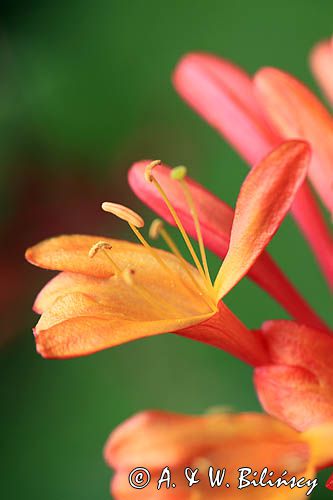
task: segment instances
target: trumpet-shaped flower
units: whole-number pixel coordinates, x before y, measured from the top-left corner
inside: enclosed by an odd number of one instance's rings
[[[333,421],[333,366],[332,362],[333,344],[333,338],[330,334],[314,330],[307,327],[293,322],[280,320],[267,322],[263,325],[262,330],[269,353],[271,363],[267,366],[258,367],[255,371],[255,385],[262,405],[268,413],[286,422],[294,428],[303,431],[328,421]]]
[[[312,70],[319,84],[330,103],[333,105],[333,38],[318,43],[313,49],[310,55],[310,62]]]
[[[190,205],[199,244],[199,255],[195,250],[176,211],[155,175],[159,161],[147,165],[145,172],[146,181],[152,183],[163,198],[183,237],[195,266],[191,266],[183,257],[168,233],[163,232],[172,252],[166,252],[152,247],[143,236],[141,229],[144,223],[141,217],[126,207],[113,203],[103,203],[103,209],[125,220],[142,245],[90,236],[63,236],[44,241],[27,250],[26,259],[39,267],[61,271],[39,294],[34,307],[41,317],[35,329],[37,349],[45,357],[67,357],[83,355],[147,336],[168,332],[175,332],[220,347],[253,365],[267,364],[267,354],[260,334],[248,330],[231,312],[221,300],[249,270],[274,235],[291,204],[298,189],[304,180],[309,160],[309,146],[301,141],[290,141],[280,146],[251,171],[240,190],[232,225],[229,249],[215,280],[212,281],[208,267],[200,223],[193,198],[187,184],[185,167],[178,167],[172,171],[174,182],[179,182]],[[160,230],[155,222],[152,232]]]
[[[273,92],[270,87],[271,111],[267,117],[268,97],[263,104],[262,92],[258,97],[258,89],[263,87],[263,79],[266,78],[266,88],[268,87],[266,70],[258,74],[255,82],[241,69],[227,61],[209,54],[194,53],[183,56],[174,73],[174,85],[181,96],[202,116],[223,135],[251,166],[257,164],[266,154],[280,143],[284,137],[303,138],[310,142],[316,153],[311,165],[311,178],[327,202],[333,199],[331,187],[332,183],[332,121],[328,114],[316,99],[300,84],[291,89],[285,89],[289,83],[289,79],[279,88],[280,96],[273,104]],[[310,245],[329,283],[333,284],[332,241],[319,207],[308,186],[305,182],[297,196],[292,207],[292,213]],[[276,128],[279,114],[288,120],[288,131],[286,125]]]
[[[217,413],[200,416],[190,416],[154,411],[139,413],[119,426],[111,435],[105,447],[104,456],[109,466],[116,470],[111,483],[111,493],[116,500],[125,500],[139,497],[148,500],[158,499],[193,500],[236,499],[241,498],[273,500],[278,499],[302,499],[315,488],[316,483],[314,479],[317,469],[326,465],[333,460],[333,451],[329,441],[333,436],[333,424],[317,428],[302,434],[269,416],[255,413],[233,414]],[[263,470],[267,467],[266,480],[270,479],[273,483],[281,477],[287,481],[294,477],[298,480],[305,477],[306,488],[285,486],[257,487],[248,484],[246,489],[238,489],[243,479],[239,470],[246,467],[253,469],[246,480],[258,482]],[[140,465],[145,467],[151,475],[149,485],[143,489],[134,489],[129,482],[129,474]],[[164,482],[158,491],[157,486],[165,466],[169,467],[172,482],[177,487],[167,489]],[[217,469],[226,469],[226,474],[220,487],[212,487],[217,477]],[[194,478],[200,481],[190,487],[185,475],[189,468],[193,471],[198,470]]]

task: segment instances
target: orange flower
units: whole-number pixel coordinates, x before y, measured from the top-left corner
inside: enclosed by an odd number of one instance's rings
[[[318,43],[313,49],[310,55],[310,61],[312,70],[320,85],[324,93],[329,101],[333,106],[333,38]]]
[[[111,483],[111,493],[116,500],[125,500],[135,498],[154,499],[197,500],[250,498],[251,499],[303,499],[315,486],[314,478],[317,469],[328,464],[333,458],[331,443],[333,436],[333,423],[302,434],[292,429],[285,424],[266,415],[253,413],[235,414],[209,414],[201,416],[191,416],[153,411],[137,414],[112,432],[105,447],[104,456],[109,466],[115,469],[115,475]],[[267,466],[266,482],[269,478],[274,482],[286,471],[285,479],[305,477],[309,482],[306,488],[292,488],[282,485],[280,488],[248,485],[245,489],[238,489],[239,485],[246,486],[242,474],[238,469],[252,468],[247,480],[258,480]],[[150,484],[142,489],[135,489],[129,482],[130,473],[138,467],[147,469],[150,474]],[[222,486],[213,488],[209,479],[209,467],[213,467],[211,478],[216,479],[217,469],[227,469]],[[167,482],[161,483],[161,488],[157,491],[157,484],[165,467],[169,467],[171,478],[170,484],[176,484],[175,488],[166,489]],[[185,476],[185,471],[188,467],[194,470],[199,469],[195,477],[201,481],[189,487],[189,483]],[[132,475],[132,483],[139,484]],[[270,471],[274,471],[274,475],[268,476]]]
[[[221,300],[249,270],[271,239],[289,208],[299,187],[304,180],[309,160],[309,146],[301,141],[290,141],[280,146],[250,172],[241,189],[236,206],[228,252],[215,280],[211,280],[198,216],[186,180],[184,167],[177,167],[172,173],[175,182],[180,182],[188,200],[196,227],[200,253],[198,257],[177,214],[156,178],[153,170],[160,162],[148,164],[145,175],[148,182],[152,182],[165,200],[178,226],[195,264],[196,269],[184,260],[171,238],[167,241],[173,253],[158,250],[148,244],[140,230],[144,223],[141,217],[124,207],[110,203],[103,204],[104,209],[126,220],[142,245],[89,236],[63,236],[44,241],[27,250],[26,257],[29,262],[44,268],[61,271],[39,294],[33,308],[42,315],[35,329],[37,349],[43,356],[60,358],[84,355],[146,336],[170,332],[175,332],[222,348],[252,365],[267,363],[267,357],[261,336],[255,332],[250,332],[231,312]]]
[[[332,362],[333,344],[333,336],[327,333],[321,332],[293,322],[280,320],[281,321],[268,321],[263,325],[262,330],[268,349],[271,362],[268,366],[259,367],[255,371],[255,385],[262,405],[268,413],[286,422],[294,428],[303,431],[333,419],[333,366]]]

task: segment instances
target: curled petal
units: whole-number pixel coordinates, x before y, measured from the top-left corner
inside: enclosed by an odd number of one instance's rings
[[[313,150],[313,156],[309,171],[310,178],[317,191],[331,213],[333,212],[333,198],[332,194],[333,172],[333,118],[320,102],[315,95],[300,82],[290,75],[275,68],[264,68],[255,75],[255,83],[258,94],[268,115],[282,136],[286,138],[299,138],[309,142]]]
[[[333,39],[330,39],[319,42],[313,49],[310,55],[310,62],[312,70],[324,93],[329,101],[333,106]]]
[[[176,317],[166,318],[151,317],[147,319],[139,319],[134,315],[138,310],[138,305],[132,303],[122,304],[123,313],[118,311],[114,312],[110,307],[99,303],[89,296],[79,293],[72,293],[60,297],[53,303],[52,307],[45,311],[38,322],[34,331],[36,339],[37,351],[45,358],[67,358],[86,355],[108,348],[145,337],[173,331],[201,321],[210,315],[174,318]]]
[[[245,275],[271,240],[289,209],[298,190],[305,178],[310,157],[309,145],[301,141],[290,141],[283,144],[266,157],[262,162],[252,169],[243,184],[238,197],[231,234],[229,250],[220,270],[215,285],[221,299]]]

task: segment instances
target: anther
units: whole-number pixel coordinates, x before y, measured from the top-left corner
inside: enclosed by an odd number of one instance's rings
[[[170,173],[170,177],[174,180],[182,181],[186,176],[187,174],[187,168],[184,166],[177,166],[172,169]]]
[[[88,253],[89,258],[93,258],[97,253],[99,251],[103,249],[105,250],[109,250],[112,249],[112,245],[110,243],[103,241],[99,241],[91,247]]]
[[[158,239],[164,226],[164,224],[162,220],[160,219],[154,219],[152,223],[149,230],[149,237],[154,240]]]
[[[161,164],[161,160],[155,160],[148,165],[146,166],[144,175],[147,182],[152,182],[153,180],[152,170],[156,167],[156,166]]]
[[[121,219],[136,227],[141,228],[144,226],[144,221],[141,216],[129,208],[119,204],[110,202],[102,202],[102,209],[106,212],[111,213]]]

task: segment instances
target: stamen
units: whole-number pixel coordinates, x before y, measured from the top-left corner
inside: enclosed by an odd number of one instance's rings
[[[90,249],[88,253],[89,258],[93,258],[97,253],[99,250],[104,249],[111,249],[112,247],[112,245],[107,242],[102,241],[98,241],[100,242],[95,243]]]
[[[206,279],[205,273],[187,234],[182,223],[179,218],[168,197],[160,184],[152,174],[152,170],[156,165],[157,162],[153,162],[146,167],[145,176],[146,180],[153,183],[159,192],[167,206],[178,228],[181,233],[187,247],[193,259],[198,270],[204,279]]]
[[[160,235],[162,230],[163,230],[164,224],[162,220],[160,219],[154,219],[149,229],[149,237],[154,240],[157,240]]]
[[[147,182],[152,182],[153,180],[152,170],[156,167],[156,166],[161,164],[161,160],[155,160],[148,165],[146,166],[144,175]]]
[[[136,227],[140,228],[144,227],[144,221],[141,216],[129,208],[119,204],[110,202],[102,202],[102,209],[107,212],[111,213],[121,219]]]
[[[193,219],[197,235],[201,257],[206,277],[212,288],[212,283],[209,271],[205,249],[198,215],[192,195],[185,180],[187,174],[187,170],[185,166],[179,166],[174,168],[171,172],[171,177],[179,182],[182,188]]]
[[[163,221],[159,219],[155,219],[152,223],[149,232],[149,236],[153,239],[157,239],[160,235],[164,241],[172,252],[178,259],[182,267],[185,272],[202,296],[207,305],[214,310],[216,310],[216,305],[214,301],[212,301],[210,296],[206,297],[206,292],[202,288],[188,268],[188,264],[181,254],[176,244],[172,238],[164,227]]]
[[[118,275],[121,273],[121,269],[119,267],[106,250],[112,250],[112,246],[109,242],[99,241],[91,247],[88,253],[89,258],[94,258],[96,254],[100,251],[104,252],[103,253],[111,263],[114,271],[114,274]]]

